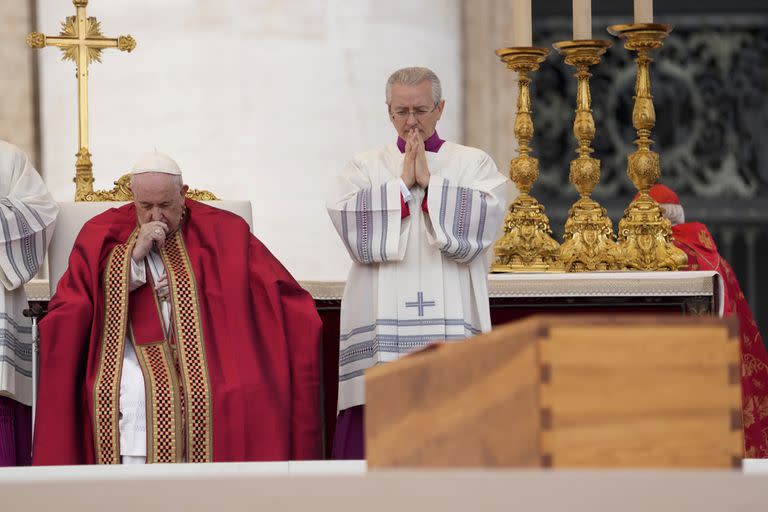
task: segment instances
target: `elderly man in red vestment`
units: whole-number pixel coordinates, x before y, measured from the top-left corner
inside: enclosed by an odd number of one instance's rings
[[[74,245],[67,272],[63,275],[40,328],[42,341],[39,394],[33,456],[33,464],[248,461],[320,458],[321,448],[319,403],[320,321],[312,299],[259,240],[250,234],[247,223],[237,215],[184,198],[187,190],[176,162],[164,155],[153,152],[134,166],[132,180],[134,203],[100,214],[85,224]]]
[[[650,195],[664,208],[664,216],[670,220],[675,244],[688,255],[689,270],[715,270],[721,275],[724,283],[724,316],[736,315],[739,321],[741,342],[742,368],[743,424],[745,438],[745,453],[748,458],[768,458],[768,355],[749,306],[742,292],[735,274],[728,262],[720,256],[710,233],[704,224],[697,222],[685,222],[684,212],[678,196],[669,188],[659,183],[650,188]]]

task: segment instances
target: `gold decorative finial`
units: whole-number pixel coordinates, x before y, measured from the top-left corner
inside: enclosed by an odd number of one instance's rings
[[[134,38],[129,35],[124,36],[118,36],[118,50],[123,51],[130,53],[136,46],[136,42]]]
[[[596,132],[591,106],[591,96],[589,82],[591,75],[589,67],[599,64],[601,57],[612,43],[602,40],[580,40],[557,42],[554,46],[565,57],[565,62],[576,68],[577,88],[577,105],[573,131],[579,147],[576,151],[579,156],[570,162],[569,178],[581,196],[572,206],[565,224],[564,241],[560,248],[560,259],[566,272],[607,270],[615,267],[615,258],[616,244],[611,221],[605,209],[590,196],[600,179],[600,161],[590,156],[593,150],[590,146]]]
[[[530,154],[532,149],[529,145],[534,133],[529,87],[530,83],[529,73],[537,70],[550,51],[545,48],[505,48],[495,51],[509,69],[517,72],[519,87],[514,131],[518,142],[518,155],[510,163],[510,177],[521,193],[510,206],[504,225],[504,234],[495,244],[496,259],[491,268],[492,272],[511,272],[554,271],[563,270],[558,260],[559,245],[551,236],[551,229],[543,206],[529,193],[538,177],[538,160]]]
[[[637,74],[635,86],[635,102],[632,115],[633,127],[637,130],[636,150],[628,156],[628,176],[639,192],[638,198],[631,202],[619,224],[616,258],[619,268],[627,270],[677,270],[687,265],[687,256],[672,243],[671,223],[662,216],[661,208],[648,193],[651,186],[660,178],[661,171],[659,154],[650,149],[653,143],[650,136],[656,120],[650,84],[649,66],[652,61],[649,52],[662,46],[662,40],[672,31],[672,26],[665,24],[630,24],[610,26],[608,32],[623,39],[625,48],[637,52]]]
[[[46,43],[46,36],[39,32],[32,32],[27,36],[26,40],[26,44],[30,47],[35,49],[39,49],[45,47]]]

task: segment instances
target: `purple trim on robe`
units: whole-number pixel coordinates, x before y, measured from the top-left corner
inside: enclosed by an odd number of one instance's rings
[[[31,465],[31,407],[22,404],[8,397],[0,396],[0,466],[26,466]]]
[[[365,459],[364,432],[364,405],[358,405],[341,411],[338,415],[332,450],[331,458],[335,460],[358,460]]]
[[[436,131],[428,138],[424,141],[425,145],[425,151],[432,152],[438,152],[442,145],[445,141],[439,137]],[[405,151],[406,142],[402,138],[398,136],[397,142],[397,146],[401,153],[404,153]]]

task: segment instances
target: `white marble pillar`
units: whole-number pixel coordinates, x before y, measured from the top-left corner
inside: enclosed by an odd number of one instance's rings
[[[513,46],[512,2],[508,0],[471,0],[463,3],[462,32],[462,59],[464,71],[464,120],[463,125],[465,141],[468,145],[478,147],[489,153],[502,173],[509,177],[511,159],[516,155],[517,143],[514,137],[514,125],[517,96],[517,74],[507,69],[495,53],[496,49]],[[509,195],[511,200],[517,197],[518,191],[510,180]],[[491,249],[486,256],[490,264],[496,257]],[[497,234],[497,239],[503,235],[503,225]]]
[[[5,0],[0,3],[0,61],[3,70],[0,74],[0,138],[18,146],[27,152],[37,169],[44,174],[45,170],[41,165],[35,119],[36,100],[34,82],[34,54],[25,44],[26,35],[33,30],[33,0]]]
[[[508,174],[510,160],[515,156],[516,142],[514,135],[514,124],[517,96],[517,74],[508,70],[495,53],[495,49],[513,46],[512,29],[512,2],[505,0],[473,0],[463,3],[463,24],[464,106],[464,133],[467,144],[482,148],[491,155],[502,172]]]

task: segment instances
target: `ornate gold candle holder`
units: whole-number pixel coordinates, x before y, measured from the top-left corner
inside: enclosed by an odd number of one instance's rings
[[[572,205],[565,226],[563,243],[560,248],[560,259],[566,271],[571,272],[605,270],[615,268],[616,242],[611,221],[605,209],[590,196],[600,179],[600,161],[590,156],[593,150],[590,146],[596,131],[591,108],[591,96],[589,82],[591,75],[589,68],[599,63],[602,56],[611,45],[610,41],[600,40],[559,41],[553,45],[565,58],[566,63],[576,68],[576,77],[578,81],[576,99],[577,106],[573,128],[573,132],[579,146],[576,151],[579,156],[571,161],[569,177],[571,182],[580,194],[580,198]]]
[[[639,137],[634,141],[638,149],[629,155],[627,174],[639,192],[639,196],[631,202],[619,223],[616,259],[619,268],[625,270],[677,270],[687,264],[686,254],[672,244],[671,223],[662,216],[661,207],[648,195],[648,190],[659,178],[661,173],[659,154],[649,149],[653,142],[649,137],[655,124],[655,112],[650,89],[649,65],[653,61],[649,56],[650,51],[661,47],[663,39],[671,32],[672,26],[667,24],[628,24],[610,26],[607,31],[624,40],[625,49],[637,52],[637,74],[635,86],[635,102],[631,119]]]
[[[530,155],[532,149],[529,145],[534,133],[529,89],[530,83],[529,73],[538,69],[549,53],[547,48],[518,47],[498,49],[496,53],[509,69],[517,72],[519,85],[516,116],[514,128],[515,136],[518,141],[518,155],[510,163],[510,177],[521,193],[510,206],[504,225],[504,234],[495,244],[496,259],[491,268],[491,272],[527,272],[558,271],[563,269],[558,260],[559,245],[552,237],[548,218],[544,213],[544,207],[535,199],[529,193],[538,176],[538,159]]]

